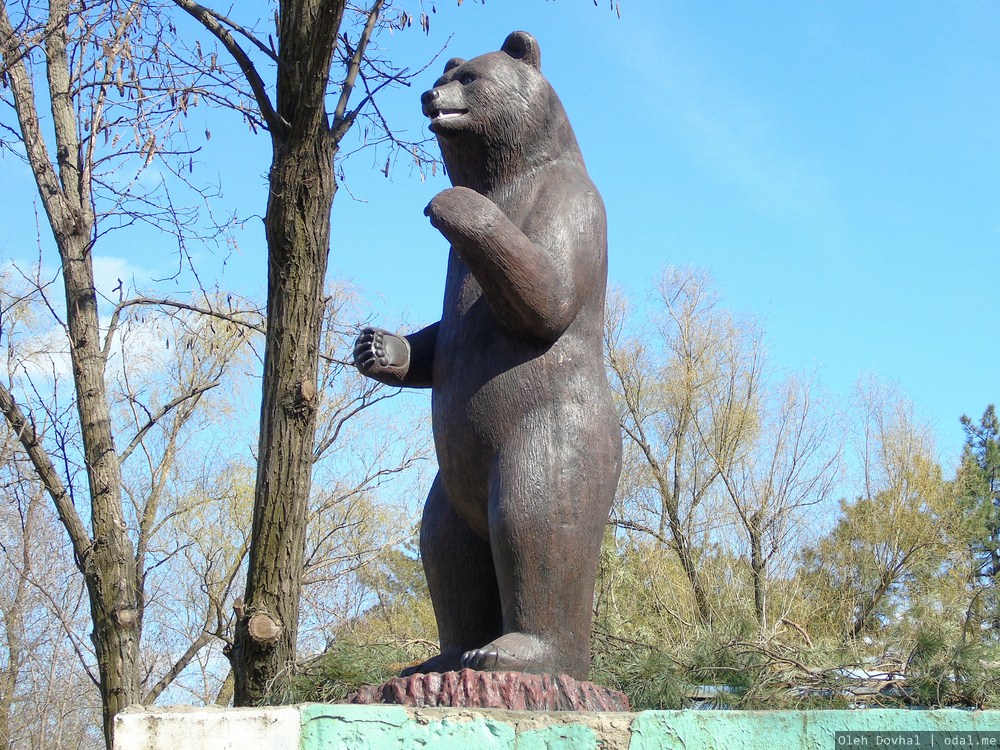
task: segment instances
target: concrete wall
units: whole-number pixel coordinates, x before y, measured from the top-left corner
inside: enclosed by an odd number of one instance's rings
[[[408,709],[396,706],[309,705],[264,709],[163,709],[126,711],[116,719],[116,750],[401,750],[423,748],[434,750],[709,750],[738,747],[744,750],[924,747],[951,748],[1000,748],[1000,711],[974,712],[951,710],[921,711],[888,710],[743,712],[739,711],[652,711],[633,714],[593,713],[543,713],[469,709]]]

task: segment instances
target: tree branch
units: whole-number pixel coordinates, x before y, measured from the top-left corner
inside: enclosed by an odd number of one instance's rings
[[[186,651],[142,699],[142,704],[146,706],[151,705],[170,684],[191,662],[202,648],[206,646],[214,636],[207,631],[203,631],[197,639],[190,645]]]
[[[47,600],[50,611],[57,619],[81,666],[92,683],[95,687],[100,688],[100,679],[93,673],[91,654],[87,654],[78,635],[78,629],[68,620],[59,604],[48,589],[33,576],[29,583]]]
[[[327,435],[323,440],[319,441],[314,451],[314,462],[318,462],[323,455],[337,440],[345,424],[353,417],[362,411],[386,399],[391,398],[397,394],[395,393],[379,395],[367,401],[367,395],[361,399],[361,403],[357,406],[349,411],[338,419],[332,435]]]
[[[626,519],[619,519],[608,521],[613,525],[624,529],[641,532],[652,537],[664,548],[675,548],[675,542],[665,537],[655,530],[642,524]]]
[[[283,132],[288,128],[288,124],[276,111],[267,93],[265,84],[256,69],[252,61],[227,28],[221,24],[219,15],[191,0],[173,0],[176,4],[203,25],[208,31],[214,35],[232,56],[247,80],[261,113],[262,118],[272,132]],[[273,58],[272,53],[268,52],[268,56]]]
[[[187,392],[180,395],[162,407],[155,415],[151,416],[145,425],[140,429],[126,448],[120,454],[119,460],[122,464],[141,442],[147,432],[162,418],[172,410],[189,399],[198,397],[203,393],[218,386],[220,382],[216,381],[192,388]]]
[[[0,410],[25,450],[46,490],[52,499],[60,519],[70,538],[77,567],[83,572],[92,544],[89,534],[74,506],[67,490],[48,453],[39,440],[32,425],[14,400],[11,393],[4,384],[0,382]]]
[[[122,311],[129,307],[136,306],[146,306],[165,307],[192,312],[207,316],[216,318],[253,331],[262,335],[266,333],[265,326],[242,319],[232,312],[223,312],[210,307],[203,307],[166,298],[137,297],[120,302],[113,311],[105,338],[103,349],[103,355],[107,357],[114,334],[118,327]],[[243,312],[264,317],[258,310],[248,310]]]
[[[349,62],[348,70],[334,114],[332,131],[335,142],[339,141],[348,130],[358,114],[358,110],[353,111],[350,116],[346,116],[348,104],[356,82],[366,50],[385,0],[376,0],[368,14],[367,22]]]
[[[58,176],[48,157],[48,152],[41,129],[35,101],[34,87],[24,61],[26,53],[16,36],[8,15],[5,3],[0,3],[0,49],[6,74],[13,96],[13,103],[19,122],[25,153],[39,188],[39,192],[49,216],[65,216],[66,198],[61,187]]]
[[[238,24],[229,18],[211,9],[205,8],[206,12],[221,23],[231,28],[250,42],[275,63],[279,62],[278,56],[271,48],[265,45],[244,27]]]

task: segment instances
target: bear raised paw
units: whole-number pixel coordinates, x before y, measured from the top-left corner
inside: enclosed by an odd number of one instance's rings
[[[368,376],[393,385],[431,388],[433,429],[439,469],[423,511],[420,547],[439,630],[441,653],[411,671],[447,671],[468,667],[483,670],[563,673],[584,680],[589,670],[593,595],[601,540],[621,469],[620,431],[603,365],[602,346],[607,270],[607,235],[604,205],[589,177],[562,104],[542,73],[538,42],[526,32],[514,32],[497,51],[468,60],[452,59],[422,103],[454,186],[434,197],[424,213],[451,244],[441,320],[407,337],[378,329],[363,330],[354,349],[356,367]]]

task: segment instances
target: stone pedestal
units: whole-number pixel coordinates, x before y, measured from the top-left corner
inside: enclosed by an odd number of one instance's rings
[[[517,672],[489,672],[464,669],[456,672],[419,674],[393,679],[379,686],[367,686],[348,697],[347,702],[357,704],[393,704],[417,708],[434,707],[469,708],[490,708],[535,711],[566,711],[627,712],[631,710],[627,696],[623,693],[588,682],[579,681],[565,675],[533,674]]]

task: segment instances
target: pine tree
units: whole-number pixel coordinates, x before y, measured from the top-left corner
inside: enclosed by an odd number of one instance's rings
[[[1000,638],[1000,592],[996,589],[1000,578],[1000,422],[994,404],[989,404],[978,423],[967,416],[960,418],[967,435],[957,480],[968,526],[972,563],[970,576],[977,605],[972,608],[979,611],[983,620],[991,622],[994,633]]]

